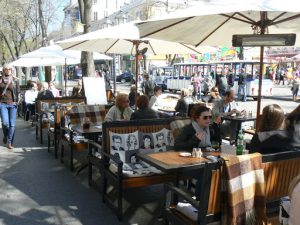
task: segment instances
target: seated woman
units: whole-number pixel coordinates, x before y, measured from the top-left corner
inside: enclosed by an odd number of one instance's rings
[[[293,144],[299,151],[300,149],[300,105],[297,106],[291,113],[290,112],[286,118],[286,128],[289,133],[289,135],[291,135],[293,136],[293,140],[294,144]]]
[[[149,108],[149,98],[145,95],[141,95],[143,96],[139,96],[137,100],[137,104],[138,110],[132,113],[130,120],[151,119],[160,118],[157,112],[152,109]]]
[[[129,98],[129,105],[133,110],[135,106],[136,95],[137,96],[137,97],[141,95],[138,93],[136,94],[136,85],[132,85],[130,89]]]
[[[54,98],[53,93],[49,90],[49,86],[48,83],[44,82],[42,84],[41,90],[38,94],[37,98],[40,99],[49,99]]]
[[[300,129],[300,105],[297,106],[299,107],[297,107],[290,113],[288,115],[286,119],[286,124],[287,130],[295,131],[299,131]]]
[[[77,85],[73,87],[72,92],[72,96],[75,97],[81,97],[83,96],[82,81],[81,79],[77,81]]]
[[[211,110],[205,106],[201,106],[197,107],[197,108],[192,116],[193,119],[191,124],[187,125],[182,128],[181,132],[175,140],[175,144],[174,146],[176,150],[185,150],[192,151],[193,148],[203,148],[207,147],[212,146],[212,141],[218,141],[220,144],[220,135],[218,127],[215,123],[211,124],[211,119],[212,117]]]
[[[48,83],[49,87],[49,89],[52,93],[54,97],[60,97],[60,94],[58,89],[56,89],[55,85],[56,84],[52,81]]]
[[[281,107],[276,104],[272,104],[264,107],[261,119],[261,123],[259,128],[259,132],[254,135],[250,143],[247,147],[249,149],[249,153],[258,152],[263,154],[267,154],[286,151],[295,149],[298,144],[291,132],[285,129],[285,116],[283,111]]]
[[[189,104],[193,103],[193,99],[190,95],[189,97],[189,90],[187,89],[182,89],[181,92],[181,97],[177,102],[176,106],[175,107],[176,112],[178,112],[177,116],[187,117],[188,115],[188,110]]]
[[[221,99],[220,95],[219,94],[218,88],[216,87],[212,87],[210,91],[210,97],[208,101],[209,103],[213,103],[217,100]]]

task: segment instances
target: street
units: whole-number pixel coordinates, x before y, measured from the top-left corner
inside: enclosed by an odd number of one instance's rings
[[[300,100],[297,101],[299,102],[293,102],[292,99],[292,94],[290,89],[291,87],[287,85],[274,85],[273,88],[273,96],[263,97],[261,101],[261,112],[263,108],[264,107],[271,104],[277,104],[281,106],[285,112],[285,113],[289,113],[290,112],[299,105]],[[238,102],[238,104],[241,109],[245,109],[247,111],[252,111],[254,115],[256,114],[257,106],[257,101],[253,100],[253,98],[249,97],[248,97],[246,102]],[[128,94],[130,90],[130,83],[120,84],[122,83],[117,83],[117,87],[116,90],[121,93],[126,93]],[[179,95],[179,91],[177,94]]]

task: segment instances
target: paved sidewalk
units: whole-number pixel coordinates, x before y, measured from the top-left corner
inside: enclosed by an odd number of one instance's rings
[[[69,225],[82,225],[127,224],[125,223],[120,223],[112,212],[101,200],[100,193],[93,188],[89,188],[86,184],[80,177],[76,177],[74,173],[71,173],[66,165],[60,164],[59,160],[55,160],[52,153],[48,154],[45,146],[39,145],[35,138],[35,129],[21,119],[17,120],[17,130],[15,140],[15,148],[11,151],[4,147],[2,141],[2,129],[0,136],[1,143],[0,152],[0,224],[3,225]]]

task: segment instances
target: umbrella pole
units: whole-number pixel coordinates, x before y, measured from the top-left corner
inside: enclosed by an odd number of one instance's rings
[[[136,72],[135,87],[135,112],[137,109],[137,105],[138,89],[138,71],[139,73],[138,64],[138,58],[139,54],[138,52],[139,42],[136,42],[134,43],[135,47],[136,54],[135,57],[135,68],[136,66],[135,70]]]
[[[257,120],[256,127],[258,127],[260,122],[259,118],[260,114],[261,102],[261,94],[262,80],[263,72],[263,68],[264,54],[263,56],[264,52],[264,46],[261,46],[260,49],[260,66],[259,77],[258,92],[257,107],[257,111],[256,116]],[[256,130],[257,132],[257,129]]]
[[[67,66],[66,57],[65,59],[65,69],[64,74],[65,88],[65,96],[67,96]]]
[[[260,117],[261,99],[261,95],[262,81],[263,71],[264,53],[264,46],[260,46],[260,67],[259,76],[258,93],[257,105],[256,122],[256,127],[259,128],[260,126]],[[262,12],[260,16],[261,16],[260,33],[262,35],[264,35],[266,30],[266,24],[267,14],[266,12]],[[258,130],[259,129],[256,129],[256,133]]]

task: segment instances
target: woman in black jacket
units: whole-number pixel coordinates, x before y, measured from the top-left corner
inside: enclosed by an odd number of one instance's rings
[[[211,110],[205,106],[201,105],[195,110],[193,117],[192,123],[182,128],[181,132],[175,140],[174,146],[176,150],[183,150],[192,151],[193,148],[197,147],[203,148],[212,146],[212,142],[216,140],[219,144],[221,142],[219,129],[217,124],[211,122],[212,117]]]
[[[137,100],[137,104],[138,110],[132,113],[131,116],[130,120],[135,120],[148,119],[152,119],[159,118],[159,116],[156,111],[153,110],[149,108],[149,98],[145,95],[140,95]]]
[[[285,116],[283,111],[280,106],[276,104],[272,104],[265,107],[263,110],[259,132],[254,135],[250,143],[247,147],[249,149],[249,153],[258,152],[263,154],[267,154],[286,151],[291,150],[295,150],[300,147],[299,144],[299,132],[288,130],[285,127]]]

